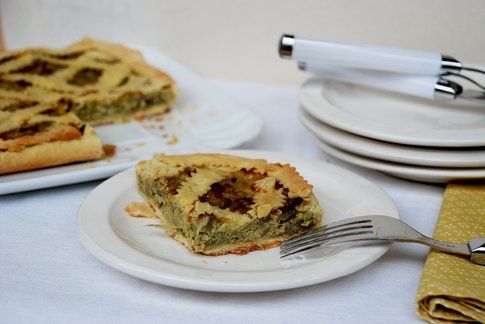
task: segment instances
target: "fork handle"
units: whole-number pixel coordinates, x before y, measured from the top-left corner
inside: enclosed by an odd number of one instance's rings
[[[420,243],[428,246],[434,249],[446,252],[448,252],[468,256],[472,255],[469,248],[467,244],[458,243],[454,243],[444,242],[432,239],[423,235],[418,238],[398,238],[394,241],[403,242],[407,242]]]

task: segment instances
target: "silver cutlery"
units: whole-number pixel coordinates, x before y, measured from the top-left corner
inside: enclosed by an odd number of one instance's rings
[[[309,72],[322,79],[335,79],[341,81],[367,85],[426,98],[433,99],[452,100],[460,98],[485,104],[485,87],[465,73],[476,73],[485,75],[485,71],[477,68],[467,66],[451,56],[436,53],[387,47],[366,45],[348,44],[303,38],[290,35],[282,35],[279,44],[279,53],[282,58],[297,61],[300,69]],[[459,83],[447,78],[460,78],[471,83],[479,89],[466,89]]]
[[[472,239],[466,243],[454,243],[438,241],[428,237],[420,233],[410,226],[400,220],[386,216],[375,215],[351,218],[329,224],[284,242],[280,247],[280,257],[284,258],[294,254],[319,247],[326,247],[351,243],[366,243],[407,242],[423,244],[440,251],[466,256],[473,262],[481,265],[485,265],[485,238],[476,238]]]

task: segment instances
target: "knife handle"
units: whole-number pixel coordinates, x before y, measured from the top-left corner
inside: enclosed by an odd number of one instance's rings
[[[355,45],[302,38],[289,35],[283,35],[280,41],[279,53],[281,57],[297,61],[312,62],[355,69],[362,69],[400,73],[419,75],[438,75],[446,72],[459,73],[462,67],[461,63],[449,56],[444,56],[438,53],[401,49],[397,48],[366,45]]]
[[[437,76],[415,75],[405,75],[385,72],[343,68],[341,67],[317,65],[305,62],[299,62],[299,69],[312,73],[319,78],[324,79],[332,79],[340,81],[375,87],[386,90],[431,99],[438,99],[451,100],[456,98],[462,91],[461,87],[455,83]]]

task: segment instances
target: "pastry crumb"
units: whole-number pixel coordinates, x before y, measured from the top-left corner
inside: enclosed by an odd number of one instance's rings
[[[140,143],[136,143],[135,146],[136,147],[141,147],[145,146],[145,142],[138,142]]]
[[[145,203],[135,202],[131,202],[123,209],[131,216],[137,218],[147,218],[156,219],[158,218],[156,214],[153,209],[149,205]]]
[[[208,264],[209,263],[205,260],[202,260],[202,263]]]
[[[169,134],[165,133],[163,133],[162,136],[162,138],[168,138],[169,136]]]
[[[114,156],[116,153],[117,148],[116,145],[112,144],[104,144],[102,147],[103,151],[103,155],[106,159],[107,158]]]
[[[142,121],[148,118],[147,117],[146,115],[138,115],[140,116],[135,116],[134,119],[140,121]]]
[[[168,145],[174,145],[178,143],[179,141],[178,136],[175,134],[173,134],[172,137],[173,138],[165,143]]]
[[[158,114],[156,115],[150,116],[150,121],[160,122],[164,120],[164,115],[162,114]],[[168,113],[168,110],[167,111]]]

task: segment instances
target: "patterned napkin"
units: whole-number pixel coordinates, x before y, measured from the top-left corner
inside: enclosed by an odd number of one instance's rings
[[[445,253],[432,251],[428,256],[418,290],[417,302],[419,315],[426,320],[433,323],[444,323],[457,322],[474,323],[478,322],[485,323],[485,266],[476,265],[466,258]],[[446,189],[438,221],[433,237],[438,240],[461,243],[475,237],[485,237],[485,183],[479,184],[449,184]]]

